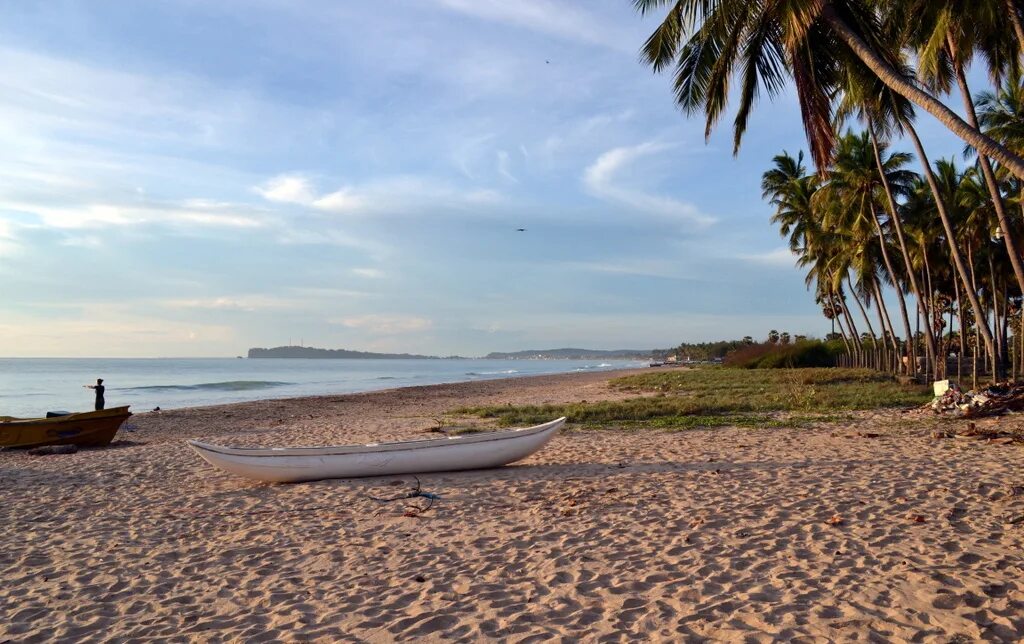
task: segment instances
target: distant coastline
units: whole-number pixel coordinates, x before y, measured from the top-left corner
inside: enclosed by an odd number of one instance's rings
[[[247,356],[251,359],[268,359],[279,358],[302,359],[415,359],[448,360],[470,359],[462,356],[449,356],[445,357],[403,353],[399,354],[367,352],[343,349],[327,349],[298,346],[282,346],[270,348],[249,348]],[[653,350],[597,350],[574,348],[560,348],[562,349],[528,350],[513,352],[493,352],[483,357],[484,359],[519,360],[555,360],[634,359],[645,360],[651,357]]]
[[[248,353],[248,358],[253,359],[277,358],[324,359],[445,359],[440,357],[405,353],[399,354],[366,352],[342,349],[324,349],[311,347],[293,346],[283,346],[271,348],[249,348]],[[459,356],[451,356],[447,359],[464,359]]]

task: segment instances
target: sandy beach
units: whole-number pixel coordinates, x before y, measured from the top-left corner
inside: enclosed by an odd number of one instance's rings
[[[1012,444],[931,437],[937,421],[920,412],[867,412],[811,428],[723,428],[680,432],[566,429],[536,456],[503,469],[423,475],[422,488],[444,497],[427,514],[408,518],[399,504],[381,505],[368,497],[403,491],[412,479],[397,477],[277,485],[254,483],[213,469],[183,443],[194,436],[237,445],[350,443],[426,436],[445,412],[457,406],[603,400],[627,396],[606,386],[612,372],[477,382],[137,414],[119,446],[51,457],[0,451],[0,642],[171,639],[197,641],[744,641],[1014,641],[1024,637],[1024,451]]]

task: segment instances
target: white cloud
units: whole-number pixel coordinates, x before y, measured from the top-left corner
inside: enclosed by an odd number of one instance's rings
[[[510,172],[510,158],[508,152],[504,150],[498,150],[496,154],[497,156],[497,165],[499,174],[511,182],[518,183],[518,179]]]
[[[0,218],[0,257],[9,257],[19,250],[20,246],[16,238],[15,231],[15,225],[11,222]]]
[[[162,301],[158,304],[167,308],[178,309],[196,309],[228,311],[233,310],[241,311],[274,310],[287,309],[296,305],[296,301],[292,299],[260,295],[241,295],[191,299],[171,299]]]
[[[417,332],[425,330],[433,326],[433,322],[425,318],[412,316],[372,315],[355,316],[331,320],[332,323],[339,324],[349,328],[366,330],[386,334],[396,334]]]
[[[314,200],[312,205],[317,209],[336,213],[357,212],[365,210],[370,204],[365,203],[364,198],[355,193],[354,189],[348,188],[342,188],[334,192],[325,195]]]
[[[474,187],[466,188],[454,185],[443,179],[413,175],[398,175],[370,181],[359,185],[343,186],[337,190],[321,195],[313,194],[308,183],[290,183],[278,194],[273,188],[283,187],[272,180],[262,186],[268,190],[257,188],[265,197],[272,192],[278,197],[285,195],[296,198],[289,200],[295,203],[304,203],[316,210],[339,215],[405,215],[433,211],[448,212],[474,206],[497,203],[501,201],[501,194],[491,189]]]
[[[309,179],[300,175],[280,175],[270,179],[265,183],[254,188],[256,192],[269,201],[283,203],[294,203],[308,205],[316,200],[315,192]]]
[[[599,22],[592,14],[577,8],[568,3],[556,3],[549,0],[517,0],[513,3],[506,0],[436,0],[442,7],[487,21],[505,24],[555,36],[567,40],[592,44],[633,53],[637,47],[629,35],[618,31],[614,26]]]
[[[373,279],[379,279],[384,277],[385,275],[384,271],[374,268],[353,268],[352,273],[361,277]]]
[[[640,158],[662,152],[673,147],[663,143],[647,142],[638,145],[613,148],[600,155],[584,172],[583,183],[591,194],[641,211],[703,227],[715,223],[715,218],[701,213],[697,207],[692,204],[669,197],[649,194],[639,190],[620,186],[616,181],[616,174]]]
[[[265,213],[256,212],[243,206],[203,200],[185,200],[181,202],[145,202],[137,205],[129,204],[97,203],[61,206],[0,200],[0,210],[15,211],[35,215],[47,227],[59,229],[85,229],[118,226],[167,225],[211,226],[215,227],[248,228],[263,226],[268,222]]]
[[[742,254],[737,256],[739,259],[753,263],[767,266],[792,268],[796,266],[797,256],[792,253],[789,248],[784,247],[780,247],[773,250],[761,253],[747,254]]]
[[[569,269],[600,273],[630,275],[671,279],[691,279],[686,273],[691,272],[675,262],[656,259],[635,259],[637,260],[606,261],[596,262],[574,261],[560,262],[559,265]]]

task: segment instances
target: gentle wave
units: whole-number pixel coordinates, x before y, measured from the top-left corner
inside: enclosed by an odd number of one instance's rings
[[[577,372],[581,372],[596,369],[606,368],[615,366],[609,363],[601,363],[597,365],[587,365],[578,368],[573,371]]]
[[[501,375],[507,375],[519,373],[519,370],[511,369],[509,370],[494,371],[474,372],[466,372],[465,376],[466,375],[471,376],[478,376]]]
[[[243,391],[251,391],[289,385],[295,383],[272,381],[228,381],[224,382],[203,383],[192,385],[159,385],[134,387],[122,389],[130,391]]]

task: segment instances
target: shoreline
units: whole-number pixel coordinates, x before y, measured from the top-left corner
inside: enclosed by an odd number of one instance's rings
[[[616,374],[606,372],[536,376],[337,395],[241,403],[139,414],[128,444],[56,457],[0,451],[0,577],[0,641],[162,638],[221,641],[570,640],[750,641],[807,640],[1019,640],[1024,633],[1024,490],[1019,447],[978,441],[935,440],[923,416],[878,409],[814,427],[724,427],[680,430],[564,430],[537,454],[505,468],[421,475],[422,489],[442,496],[429,512],[410,518],[404,506],[373,501],[410,489],[412,476],[274,484],[252,482],[211,468],[185,445],[184,438],[209,436],[220,442],[256,444],[341,444],[425,436],[437,414],[461,405],[593,401],[632,396],[606,386]]]
[[[135,413],[127,423],[137,427],[131,439],[175,440],[188,432],[177,426],[184,422],[190,428],[206,422],[203,436],[250,433],[304,428],[302,420],[312,420],[309,408],[316,409],[316,434],[321,436],[327,424],[336,421],[350,430],[366,427],[365,440],[400,440],[414,436],[449,409],[464,406],[459,397],[470,397],[476,405],[495,404],[538,404],[573,402],[591,396],[591,400],[626,398],[629,393],[608,391],[604,385],[612,379],[642,370],[642,368],[534,375],[400,387],[358,392],[266,399]],[[382,415],[402,408],[402,416],[388,427],[377,426]],[[245,422],[270,425],[275,429],[250,427],[240,430],[238,426]],[[573,397],[577,387],[585,394],[580,398]]]

